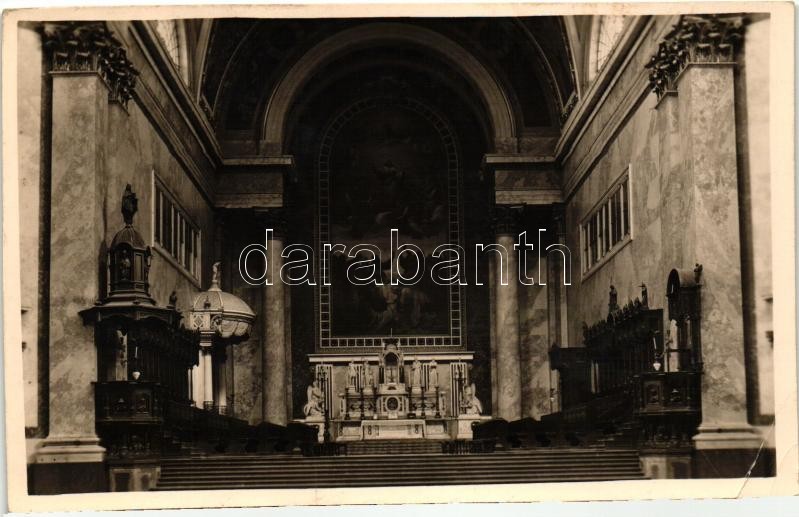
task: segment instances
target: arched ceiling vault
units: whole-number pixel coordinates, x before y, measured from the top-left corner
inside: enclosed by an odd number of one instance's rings
[[[316,73],[343,56],[373,46],[415,47],[426,51],[431,61],[449,68],[450,75],[461,77],[476,96],[495,140],[519,138],[527,134],[557,134],[560,126],[560,114],[575,89],[575,72],[565,23],[558,17],[531,17],[525,18],[413,19],[390,20],[286,19],[282,20],[216,19],[208,32],[206,51],[202,58],[202,78],[199,87],[200,102],[207,105],[220,139],[250,139],[261,144],[261,151],[276,155],[283,151],[288,114],[297,100],[295,96]]]

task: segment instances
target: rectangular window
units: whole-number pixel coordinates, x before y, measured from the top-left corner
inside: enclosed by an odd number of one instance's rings
[[[155,181],[154,224],[154,239],[157,246],[167,254],[193,278],[199,281],[200,247],[200,231],[190,220],[186,213],[179,207],[160,182]]]
[[[629,205],[630,201],[629,169],[617,180],[600,201],[584,219],[580,227],[581,244],[583,252],[582,270],[583,274],[587,273],[605,258],[613,253],[629,240],[631,233],[631,229]]]

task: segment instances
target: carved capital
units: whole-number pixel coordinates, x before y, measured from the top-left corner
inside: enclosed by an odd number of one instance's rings
[[[127,57],[126,52],[120,41],[115,38],[104,22],[82,21],[72,21],[68,22],[46,22],[42,28],[43,45],[50,57],[52,72],[98,72],[109,89],[109,100],[117,102],[126,107],[128,102],[132,97],[139,73]]]
[[[741,15],[716,14],[712,15],[684,15],[660,44],[657,52],[644,67],[650,69],[649,86],[659,99],[668,92],[676,90],[675,80],[687,65],[693,63],[729,63],[734,61],[736,52],[743,40],[746,19]]]

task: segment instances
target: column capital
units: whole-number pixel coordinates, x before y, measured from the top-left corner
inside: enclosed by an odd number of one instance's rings
[[[492,224],[496,235],[515,235],[517,232],[523,207],[522,205],[494,205],[492,216]]]
[[[124,108],[132,97],[139,73],[128,58],[124,47],[108,28],[105,22],[89,21],[70,21],[68,22],[45,22],[41,28],[43,47],[48,53],[51,65],[51,72],[58,73],[73,72],[98,73],[109,89],[109,101],[119,102]]]
[[[660,43],[657,51],[644,67],[650,69],[649,86],[659,99],[668,93],[676,91],[676,81],[681,72],[690,64],[702,63],[731,64],[735,59],[735,54],[743,40],[746,18],[740,14],[709,14],[705,15],[684,15]]]

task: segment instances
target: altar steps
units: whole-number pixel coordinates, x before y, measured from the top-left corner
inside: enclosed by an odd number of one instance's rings
[[[433,440],[375,440],[373,441],[360,441],[347,444],[347,455],[388,455],[392,456],[399,455],[438,454],[442,453],[442,442]]]
[[[156,490],[185,490],[267,488],[305,488],[477,484],[560,482],[645,479],[636,451],[616,449],[550,449],[498,452],[489,454],[435,455],[424,454],[395,456],[367,455],[310,458],[293,455],[249,456],[220,455],[203,458],[176,458],[164,460]]]

